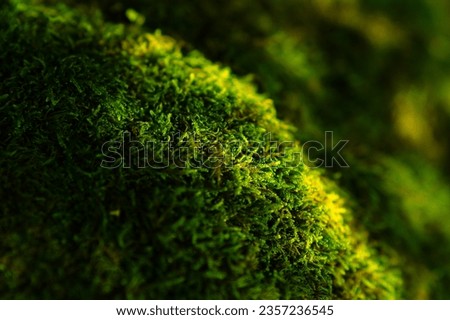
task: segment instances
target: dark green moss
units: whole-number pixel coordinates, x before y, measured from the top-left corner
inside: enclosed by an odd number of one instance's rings
[[[300,150],[298,146],[268,155],[267,133],[276,141],[293,141],[292,129],[277,118],[271,101],[258,94],[248,80],[235,78],[227,69],[211,63],[196,51],[183,54],[175,41],[158,33],[144,34],[139,27],[105,23],[97,10],[81,12],[62,5],[50,6],[32,5],[22,1],[12,1],[1,6],[0,83],[2,131],[0,164],[1,202],[0,293],[3,298],[144,298],[148,299],[207,298],[293,298],[297,299],[356,298],[397,298],[401,292],[400,271],[387,258],[373,250],[366,237],[353,222],[351,213],[345,206],[343,192],[317,172],[289,159]],[[165,141],[173,136],[174,152],[183,152],[185,146],[198,150],[198,154],[188,154],[183,169],[174,165],[161,169],[131,167],[112,169],[101,168],[103,143],[121,138],[125,130],[137,141]],[[197,156],[211,160],[211,147],[216,147],[213,155],[222,155],[225,162],[220,168],[196,167]],[[195,149],[198,141],[208,148]],[[257,142],[257,148],[251,148],[251,142]]]
[[[144,25],[151,29],[160,28],[165,32],[186,42],[185,46],[199,48],[211,59],[228,65],[239,74],[251,73],[260,90],[272,97],[280,117],[296,125],[298,131],[294,134],[301,140],[323,140],[323,130],[333,130],[337,138],[351,139],[345,154],[351,165],[351,169],[333,168],[326,173],[330,176],[340,176],[340,184],[350,194],[357,219],[369,232],[369,237],[381,244],[377,248],[381,254],[388,254],[406,270],[404,277],[406,298],[448,298],[449,274],[444,267],[449,245],[445,226],[434,224],[426,235],[417,231],[417,225],[429,226],[429,220],[435,219],[436,206],[441,211],[440,220],[448,219],[449,152],[450,102],[449,97],[449,44],[450,25],[446,12],[450,11],[446,1],[317,1],[185,1],[172,2],[136,0],[105,5],[105,1],[98,0],[95,4],[101,6],[109,19],[135,24],[125,13],[131,8],[138,10],[146,19]],[[431,176],[443,176],[439,183],[435,181],[435,190],[422,191],[420,186],[425,178],[419,174],[421,167]],[[401,188],[420,194],[420,204],[405,206],[409,201],[409,193],[399,192]],[[402,172],[412,172],[408,179],[389,169],[387,164],[402,162]],[[386,181],[397,181],[396,188],[388,187]],[[415,228],[411,224],[411,216],[415,217]]]

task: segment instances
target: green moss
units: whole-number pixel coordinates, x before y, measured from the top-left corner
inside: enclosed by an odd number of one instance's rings
[[[228,1],[219,3],[207,1],[176,1],[168,5],[162,1],[117,1],[115,6],[105,6],[103,0],[96,1],[104,10],[109,19],[127,21],[122,17],[126,7],[132,7],[148,18],[144,25],[151,29],[158,28],[202,50],[209,58],[226,64],[239,74],[251,74],[260,91],[265,92],[274,100],[279,117],[294,124],[297,130],[294,135],[301,140],[322,140],[324,130],[333,130],[337,138],[350,139],[345,155],[351,165],[350,169],[333,168],[325,173],[331,177],[340,176],[339,183],[350,195],[357,222],[367,230],[370,238],[376,242],[378,253],[390,256],[391,263],[400,264],[404,272],[405,298],[449,298],[449,282],[445,267],[449,232],[444,224],[429,223],[438,211],[441,222],[448,220],[449,152],[449,114],[448,83],[449,65],[448,61],[450,25],[446,16],[449,4],[445,1],[320,1]],[[423,228],[431,228],[430,232],[423,233]],[[421,200],[411,200],[411,194]],[[427,173],[419,174],[421,167]],[[432,178],[441,175],[440,179]]]
[[[320,137],[324,128],[332,130],[344,138],[352,138],[356,148],[367,146],[389,152],[396,149],[399,141],[391,124],[392,120],[392,105],[395,95],[406,88],[416,86],[426,91],[432,101],[430,107],[432,115],[449,106],[439,88],[448,81],[448,58],[449,48],[447,40],[450,28],[444,13],[448,11],[448,3],[442,0],[434,1],[419,0],[405,4],[400,1],[358,1],[324,0],[310,1],[288,0],[279,1],[271,0],[256,1],[247,0],[215,1],[195,0],[191,1],[175,0],[170,2],[141,0],[119,1],[96,0],[83,2],[95,6],[100,6],[108,19],[136,24],[126,13],[131,8],[137,10],[145,18],[145,26],[152,30],[159,29],[185,42],[185,46],[200,49],[209,59],[229,65],[238,74],[253,74],[260,91],[269,93],[276,102],[276,108],[282,118],[295,124],[300,130],[299,137],[308,139]],[[440,128],[431,121],[430,126]],[[366,139],[358,141],[362,135]],[[81,2],[67,0],[71,3]]]
[[[396,298],[401,294],[400,272],[393,263],[373,249],[365,234],[355,225],[342,192],[318,172],[290,160],[301,147],[281,149],[270,155],[267,134],[271,133],[272,141],[294,141],[290,126],[276,118],[272,101],[259,94],[248,80],[237,78],[226,68],[210,62],[197,52],[182,53],[176,41],[159,33],[145,33],[137,26],[105,23],[97,10],[81,12],[62,5],[50,6],[32,5],[22,1],[13,1],[1,6],[0,71],[2,79],[0,86],[2,130],[0,166],[0,180],[2,244],[0,248],[0,293],[3,298],[144,298],[149,299],[230,298],[263,299]],[[129,131],[135,141],[172,141],[174,155],[183,154],[185,168],[173,165],[163,169],[138,168],[136,162],[129,168],[106,169],[101,167],[103,143],[121,138],[124,131]],[[223,166],[197,166],[199,156],[212,161],[222,155]],[[184,154],[186,148],[198,152]],[[198,143],[207,148],[198,149]]]

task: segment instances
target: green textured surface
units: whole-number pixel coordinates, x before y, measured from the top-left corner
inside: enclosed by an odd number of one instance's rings
[[[450,234],[446,221],[450,205],[448,179],[445,175],[447,154],[445,138],[448,112],[445,89],[422,85],[445,65],[445,45],[430,58],[426,49],[416,51],[411,61],[422,58],[423,64],[407,61],[417,36],[425,41],[430,36],[419,32],[438,18],[414,19],[419,9],[410,6],[412,18],[400,22],[404,44],[393,36],[376,38],[377,31],[360,31],[375,22],[390,30],[389,10],[374,2],[370,12],[380,10],[387,21],[370,18],[354,1],[343,7],[357,18],[347,20],[328,16],[336,2],[326,5],[307,5],[299,23],[293,18],[299,7],[289,0],[276,7],[272,1],[250,2],[232,1],[215,10],[220,5],[202,1],[172,3],[135,1],[74,9],[60,4],[36,5],[26,1],[13,1],[0,7],[0,69],[0,116],[2,128],[0,168],[1,197],[0,297],[5,298],[60,298],[233,299],[351,299],[448,298]],[[174,141],[174,157],[199,143],[209,148],[186,156],[187,167],[110,169],[100,168],[102,143],[119,138],[126,129],[137,141]],[[351,169],[319,171],[288,162],[301,145],[268,156],[267,132],[277,141],[310,140],[330,129],[353,142],[347,155],[351,161]],[[198,157],[212,161],[223,155],[225,164],[218,168],[198,167]],[[232,68],[213,63],[191,48],[198,48],[212,59]],[[230,29],[230,17],[237,17],[251,11]],[[253,80],[232,74],[253,74]],[[435,33],[447,31],[441,26],[435,26]],[[178,40],[160,34],[158,27]],[[332,30],[330,37],[321,36],[325,30]],[[428,137],[429,148],[420,148]],[[446,84],[444,75],[435,83]],[[277,119],[275,107],[284,121]]]

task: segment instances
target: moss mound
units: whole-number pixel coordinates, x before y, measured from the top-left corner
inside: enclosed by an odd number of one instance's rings
[[[0,166],[0,180],[2,245],[0,251],[1,298],[144,298],[149,299],[204,298],[285,298],[306,299],[347,298],[395,298],[401,295],[400,274],[393,263],[373,249],[365,234],[354,224],[351,213],[345,206],[345,195],[331,182],[299,161],[300,146],[293,144],[289,148],[273,142],[294,141],[291,128],[277,118],[271,100],[257,93],[250,81],[233,76],[228,69],[210,62],[197,52],[182,53],[177,42],[159,33],[144,33],[139,27],[105,23],[97,10],[81,12],[63,5],[47,6],[18,1],[1,5],[0,89],[2,129]],[[122,141],[108,145],[106,161],[123,148],[128,165],[115,168],[102,167],[104,143]],[[169,164],[156,169],[157,162],[142,168],[142,163],[135,159],[145,151],[159,155]],[[156,142],[143,151],[143,143]]]
[[[183,42],[184,47],[200,49],[209,59],[229,65],[238,74],[251,74],[260,91],[265,92],[275,103],[279,117],[294,124],[298,130],[293,133],[301,141],[322,140],[324,130],[332,130],[338,138],[351,140],[344,153],[351,166],[349,170],[334,167],[324,173],[331,178],[339,177],[338,184],[350,194],[352,208],[357,221],[366,229],[378,252],[401,264],[406,298],[450,298],[450,270],[446,267],[450,250],[449,232],[445,224],[435,222],[448,220],[450,211],[449,174],[450,83],[449,44],[450,26],[448,22],[449,2],[444,0],[428,1],[317,0],[313,1],[285,0],[281,1],[269,0],[191,1],[175,0],[170,2],[141,0],[113,1],[96,0],[94,6],[100,6],[108,19],[134,25],[143,25],[152,30],[158,28]]]

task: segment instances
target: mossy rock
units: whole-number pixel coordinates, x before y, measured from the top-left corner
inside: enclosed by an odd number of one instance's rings
[[[210,62],[196,51],[182,52],[176,41],[159,33],[145,33],[140,27],[106,23],[97,10],[82,12],[63,5],[47,6],[24,1],[11,1],[1,5],[0,70],[0,118],[2,122],[0,169],[0,227],[2,234],[0,253],[0,294],[2,298],[50,298],[251,299],[332,299],[397,298],[402,296],[401,274],[395,263],[376,251],[355,222],[345,203],[345,194],[317,170],[310,169],[295,157],[302,152],[296,142],[288,149],[279,144],[274,150],[273,142],[293,141],[292,128],[277,118],[272,101],[257,92],[249,80],[236,77],[227,68]],[[125,149],[149,141],[171,143],[170,165],[164,168],[139,168],[140,163],[130,163],[130,168],[101,168],[103,143],[120,140],[128,131],[134,142],[125,145]],[[128,155],[133,159],[139,151],[133,147]],[[159,153],[162,143],[152,147],[150,151]]]
[[[448,298],[450,285],[447,259],[450,243],[447,225],[429,221],[447,221],[449,214],[449,143],[450,103],[448,92],[450,66],[447,58],[450,53],[447,41],[450,29],[447,16],[448,2],[440,0],[434,1],[321,1],[247,1],[243,0],[211,2],[202,0],[170,2],[138,0],[116,1],[114,6],[105,5],[105,1],[97,0],[98,4],[110,19],[157,28],[185,41],[185,46],[199,48],[209,58],[226,64],[239,74],[251,74],[258,88],[274,100],[279,117],[297,125],[295,135],[303,141],[322,140],[325,130],[332,130],[337,138],[351,140],[345,150],[345,157],[351,165],[350,169],[332,168],[324,173],[331,177],[340,176],[339,183],[351,196],[351,202],[357,221],[364,226],[379,251],[397,261],[404,272],[405,298]],[[132,14],[136,10],[141,14],[139,20]]]

